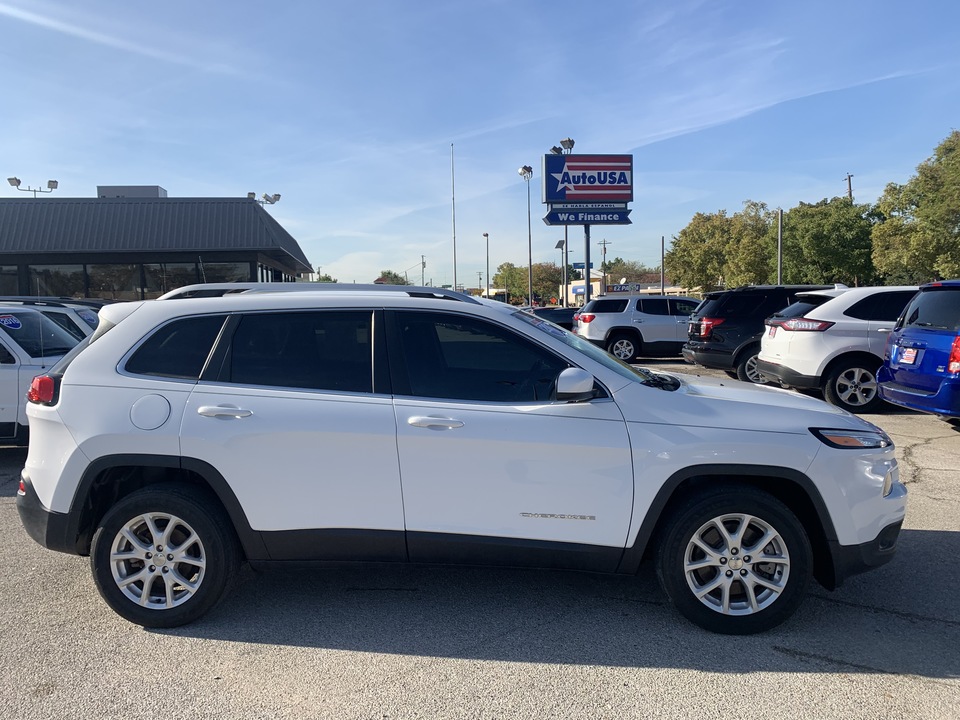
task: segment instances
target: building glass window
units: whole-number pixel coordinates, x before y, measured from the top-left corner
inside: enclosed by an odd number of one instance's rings
[[[140,300],[140,264],[91,264],[87,266],[89,296],[115,300]]]
[[[201,262],[201,273],[202,281],[210,283],[231,282],[248,282],[252,281],[250,264],[242,262]]]
[[[196,264],[192,263],[165,263],[143,264],[145,278],[144,299],[154,299],[165,293],[175,289],[200,282]]]
[[[18,270],[17,266],[0,266],[0,294],[5,295],[19,295]]]
[[[84,270],[83,265],[76,265],[32,265],[28,267],[29,277],[29,293],[44,296],[71,297],[85,297]]]

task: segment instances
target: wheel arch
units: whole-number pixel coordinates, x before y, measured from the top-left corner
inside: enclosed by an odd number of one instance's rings
[[[605,344],[609,344],[614,337],[623,335],[632,338],[639,343],[643,343],[643,337],[641,331],[637,328],[629,326],[613,326],[607,332],[604,341]]]
[[[199,459],[163,455],[121,454],[101,457],[90,463],[79,483],[68,516],[67,537],[75,540],[77,554],[88,555],[92,538],[99,522],[110,507],[122,498],[143,487],[166,482],[179,482],[194,486],[201,492],[210,493],[227,514],[240,542],[245,557],[249,560],[268,559],[268,554],[259,533],[252,529],[239,501],[227,482],[213,466]]]
[[[821,372],[821,388],[824,388],[830,375],[836,367],[847,362],[855,360],[862,361],[871,365],[881,366],[884,363],[882,358],[868,351],[857,349],[843,352],[835,356],[828,361]]]
[[[688,499],[707,488],[726,486],[749,486],[765,491],[785,504],[798,518],[808,535],[814,555],[814,578],[827,589],[834,589],[838,585],[830,546],[837,543],[837,535],[825,503],[812,480],[804,474],[792,469],[772,466],[719,464],[692,466],[674,473],[663,485],[655,497],[640,527],[633,546],[626,549],[617,572],[636,574],[643,560],[650,556],[658,537],[676,509]]]

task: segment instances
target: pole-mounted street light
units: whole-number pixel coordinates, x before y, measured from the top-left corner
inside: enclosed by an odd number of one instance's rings
[[[256,193],[250,191],[247,195],[248,199],[252,199],[263,206],[267,204],[271,205],[277,203],[281,199],[281,195],[276,193],[271,195],[264,193],[260,199],[256,198]]]
[[[47,189],[27,187],[25,188],[21,187],[21,180],[16,177],[8,177],[8,183],[19,191],[32,192],[36,198],[37,193],[50,193],[58,188],[58,180],[49,180],[47,183]]]
[[[481,235],[483,235],[486,245],[486,292],[485,297],[489,299],[490,295],[490,278],[489,255],[489,234],[485,232]]]
[[[533,171],[532,167],[528,165],[524,165],[517,171],[525,181],[527,186],[528,224],[528,305],[534,306],[532,282],[532,235],[531,216],[530,193],[530,181],[533,175]]]
[[[567,275],[567,270],[568,226],[564,224],[564,238],[562,246],[564,248],[563,259],[563,275],[564,291],[563,306],[566,307],[567,303],[567,286],[568,282]],[[562,154],[570,154],[576,142],[571,138],[568,137],[561,140],[559,146],[552,146],[551,153],[559,155]],[[556,247],[560,248],[562,244],[558,243]]]

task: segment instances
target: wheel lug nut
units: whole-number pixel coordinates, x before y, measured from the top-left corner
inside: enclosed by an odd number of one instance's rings
[[[167,556],[167,560],[172,561],[174,558],[175,557],[171,554],[168,554]]]
[[[742,576],[746,576],[747,574],[747,570],[745,569],[741,569],[740,571],[740,575]]]
[[[152,565],[150,566],[149,567],[149,571],[152,572],[156,572],[156,566]]]
[[[751,562],[751,558],[748,554],[747,556],[744,556],[743,561],[747,563]]]
[[[731,550],[731,554],[736,555],[737,555],[739,551],[738,548],[734,548]]]
[[[726,574],[727,577],[732,577],[733,575],[733,571],[729,570],[727,570],[725,574]]]
[[[726,564],[727,562],[727,558],[723,557],[721,557],[719,562],[721,563],[719,564]]]
[[[169,572],[169,568],[167,567],[163,567],[162,570],[163,573],[165,574]]]
[[[156,549],[157,549],[157,552],[163,552],[163,546],[159,545],[158,545]]]
[[[148,552],[145,554],[145,558],[147,559],[151,559],[152,557],[152,553]]]

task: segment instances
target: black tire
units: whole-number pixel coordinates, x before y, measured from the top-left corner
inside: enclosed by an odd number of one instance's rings
[[[756,384],[765,384],[769,381],[757,370],[757,361],[760,350],[760,347],[750,347],[743,351],[737,362],[736,369],[736,375],[739,380]]]
[[[657,573],[662,587],[680,613],[695,624],[711,632],[742,635],[767,631],[787,620],[799,606],[812,574],[812,553],[809,538],[796,516],[776,498],[754,487],[737,485],[719,489],[692,498],[670,516],[660,536],[657,551]],[[763,545],[751,546],[766,530],[774,533]],[[772,559],[768,562],[756,561],[759,552]],[[685,569],[688,562],[703,564],[695,569]],[[714,548],[715,553],[709,556],[702,547]],[[722,525],[727,532],[726,537],[717,530]],[[715,581],[718,587],[703,593]],[[737,541],[737,530],[744,536]]]
[[[231,524],[214,496],[184,484],[162,484],[143,488],[123,498],[106,513],[94,535],[91,550],[91,566],[94,579],[101,596],[116,613],[133,623],[149,628],[172,628],[192,622],[213,608],[226,592],[236,575],[240,561],[239,544]],[[115,549],[125,557],[112,558]],[[194,562],[202,559],[202,566]]]
[[[876,376],[881,364],[879,359],[872,360],[858,357],[842,361],[835,365],[826,376],[822,390],[825,398],[829,403],[853,413],[874,412],[882,406],[883,401],[879,394]]]
[[[725,374],[729,377],[733,379],[739,379],[738,373],[735,371],[724,371]]]
[[[632,333],[618,332],[610,336],[607,345],[607,352],[625,362],[630,363],[637,359],[641,350],[642,342],[638,336]]]

